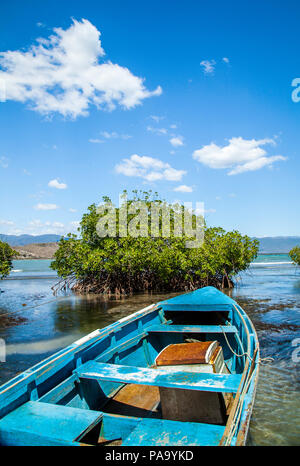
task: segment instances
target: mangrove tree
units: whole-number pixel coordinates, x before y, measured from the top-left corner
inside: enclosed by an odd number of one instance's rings
[[[210,285],[220,288],[233,286],[234,276],[247,268],[258,252],[258,241],[242,235],[237,231],[227,232],[221,228],[207,228],[202,215],[180,204],[172,205],[160,199],[157,193],[133,191],[129,201],[125,190],[122,206],[115,208],[108,197],[104,197],[100,207],[92,204],[82,218],[77,235],[71,234],[61,240],[51,266],[61,278],[54,291],[66,286],[76,291],[114,294],[118,295],[141,291],[187,291]]]

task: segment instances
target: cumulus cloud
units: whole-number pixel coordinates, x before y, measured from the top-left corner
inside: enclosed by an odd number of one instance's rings
[[[95,138],[97,139],[89,139],[89,142],[99,144],[99,143],[103,143],[106,141],[99,139]]]
[[[45,204],[39,203],[33,207],[37,210],[54,210],[58,209],[58,206],[55,204]]]
[[[117,164],[115,168],[117,173],[132,177],[140,177],[150,182],[159,180],[176,181],[180,181],[182,177],[187,172],[183,170],[178,170],[172,167],[168,164],[158,159],[146,156],[141,156],[134,154],[128,159],[123,159],[121,163]]]
[[[166,117],[162,116],[151,115],[150,118],[152,119],[157,123],[158,123]]]
[[[268,156],[267,151],[262,147],[268,144],[276,145],[274,139],[268,139],[254,140],[256,139],[247,140],[240,137],[236,137],[230,139],[227,145],[222,147],[217,145],[214,143],[204,146],[201,149],[194,151],[193,156],[194,159],[207,166],[214,169],[229,169],[228,175],[234,175],[249,171],[254,171],[267,166],[272,166],[274,162],[285,160],[287,159],[281,155]]]
[[[54,179],[49,181],[48,186],[56,189],[65,189],[67,188],[67,184],[63,183],[61,183],[56,179]]]
[[[79,21],[74,20],[69,29],[55,28],[54,33],[47,38],[40,38],[27,51],[23,50],[0,52],[0,82],[4,82],[5,87],[6,99],[30,104],[30,108],[46,115],[56,112],[66,117],[75,118],[80,115],[87,115],[89,107],[93,104],[98,108],[112,110],[118,105],[125,109],[129,109],[142,103],[145,98],[159,95],[163,92],[159,85],[154,91],[149,91],[144,84],[144,79],[134,75],[128,68],[103,60],[105,53],[100,40],[100,31],[86,19]]]
[[[204,60],[200,62],[200,64],[203,68],[204,73],[207,74],[211,74],[213,73],[215,68],[216,62],[215,60]]]
[[[21,232],[23,233],[27,233],[35,235],[38,234],[57,234],[61,235],[65,233],[66,228],[64,224],[60,222],[56,221],[52,222],[48,221],[44,222],[39,219],[35,219],[33,220],[28,222],[28,226]]]
[[[229,58],[227,57],[223,57],[222,59],[225,63],[229,64]]]
[[[179,192],[188,193],[193,192],[193,188],[189,186],[185,185],[181,185],[179,186],[175,188],[174,187],[174,191]]]
[[[147,131],[160,135],[164,135],[167,134],[167,129],[165,128],[156,128],[151,126],[147,126]]]
[[[183,137],[181,136],[176,136],[172,137],[169,141],[173,147],[177,147],[182,146],[184,145],[183,141]]]
[[[118,139],[118,138],[126,140],[131,138],[133,136],[126,134],[120,134],[116,132],[113,131],[113,132],[102,131],[101,134],[105,139]]]

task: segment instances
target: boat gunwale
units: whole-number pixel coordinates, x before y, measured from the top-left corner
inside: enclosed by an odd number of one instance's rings
[[[256,330],[249,316],[239,304],[234,301],[233,310],[237,312],[245,329],[247,336],[247,345],[248,347],[246,352],[248,356],[245,365],[242,375],[240,386],[235,396],[234,401],[237,400],[236,403],[235,410],[231,411],[225,427],[225,430],[219,445],[224,445],[228,437],[227,433],[232,427],[234,418],[231,423],[231,417],[234,417],[239,407],[240,398],[239,397],[241,393],[243,393],[248,374],[251,368],[249,365],[249,358],[251,358],[251,363],[254,362],[254,368],[250,377],[255,373],[254,380],[250,382],[247,392],[243,394],[243,398],[247,394],[252,392],[250,400],[247,406],[245,406],[245,399],[242,400],[240,417],[238,421],[237,434],[231,438],[229,445],[231,445],[236,436],[236,441],[239,440],[239,445],[245,445],[249,428],[250,420],[253,407],[258,379],[260,350],[259,349],[259,342]],[[251,340],[250,335],[252,334],[254,338],[254,347],[252,352],[251,350]],[[246,419],[242,421],[243,413],[247,410]],[[249,324],[251,329],[251,334],[250,332],[247,324]]]
[[[69,345],[65,348],[55,353],[44,360],[45,364],[41,365],[43,361],[38,363],[30,368],[29,368],[3,384],[0,388],[0,396],[9,390],[25,380],[29,377],[38,373],[47,366],[65,356],[73,351],[76,352],[89,347],[105,336],[107,336],[115,331],[119,324],[133,322],[143,314],[146,315],[156,309],[156,304],[152,304],[134,313],[107,326],[102,329],[98,329],[91,332],[87,335]],[[91,338],[88,338],[96,332],[99,333]],[[120,329],[124,326],[121,324]],[[85,343],[89,343],[86,346]]]

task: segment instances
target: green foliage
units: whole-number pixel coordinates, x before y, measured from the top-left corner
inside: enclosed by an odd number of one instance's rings
[[[8,276],[12,268],[12,259],[14,255],[18,255],[18,253],[10,247],[7,243],[3,242],[0,241],[0,279],[2,279],[7,276]]]
[[[211,284],[218,287],[231,285],[233,277],[239,272],[247,268],[258,252],[258,241],[242,235],[237,231],[227,232],[220,228],[206,228],[203,219],[190,212],[185,218],[186,225],[189,220],[194,228],[199,221],[204,227],[204,242],[199,248],[186,248],[186,241],[195,239],[192,234],[178,237],[175,226],[176,212],[183,212],[184,206],[171,206],[170,224],[170,235],[165,237],[161,212],[159,214],[158,237],[151,236],[150,212],[151,200],[161,207],[170,207],[166,202],[160,199],[156,193],[134,191],[132,197],[126,204],[128,222],[135,218],[135,214],[130,212],[130,207],[133,201],[144,201],[147,206],[147,215],[146,236],[135,237],[119,234],[120,209],[116,209],[117,236],[113,237],[99,237],[96,228],[98,222],[109,209],[112,200],[103,197],[104,206],[100,214],[95,204],[90,206],[87,213],[83,215],[79,230],[80,236],[70,235],[61,241],[51,266],[67,284],[72,284],[75,290],[114,293],[127,293],[135,291],[154,290],[188,290]],[[137,229],[142,234],[143,228],[142,224],[138,224]]]
[[[299,246],[295,246],[289,253],[289,257],[290,256],[292,260],[295,264],[300,266],[300,248]]]

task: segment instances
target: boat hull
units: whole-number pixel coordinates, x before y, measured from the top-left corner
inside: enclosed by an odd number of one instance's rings
[[[256,332],[248,316],[235,301],[212,287],[207,287],[147,307],[102,329],[98,329],[24,372],[0,387],[0,445],[93,445],[98,444],[145,445],[245,445],[254,400],[258,374],[259,349]],[[160,353],[170,345],[190,345],[190,340],[202,343],[217,342],[224,359],[222,372],[215,373],[206,361],[197,365],[194,360],[188,365],[158,367],[155,361]],[[187,406],[188,398],[184,393],[192,393],[198,401],[199,411],[190,422],[182,413],[172,417],[169,413],[173,410],[162,409],[163,394],[167,392],[176,398],[180,393],[181,405]],[[213,422],[209,422],[200,411],[204,399],[218,399],[223,406],[222,418],[212,416]]]

